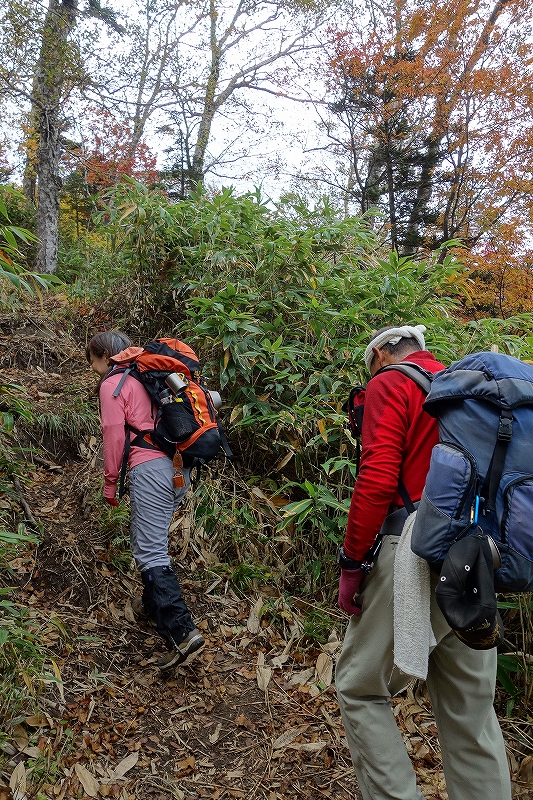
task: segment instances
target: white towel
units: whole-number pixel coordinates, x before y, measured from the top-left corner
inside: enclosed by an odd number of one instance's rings
[[[372,348],[375,347],[379,349],[386,344],[396,345],[402,338],[412,338],[416,340],[421,349],[425,349],[425,340],[423,335],[426,330],[425,325],[420,325],[412,326],[406,325],[388,329],[374,338],[368,345],[365,351],[364,358],[365,363],[369,372],[374,355]]]
[[[425,679],[427,675],[429,651],[436,643],[430,620],[430,601],[431,593],[429,564],[411,551],[411,535],[416,515],[416,511],[409,515],[406,521],[396,549],[394,568],[394,663],[403,673],[419,678]]]

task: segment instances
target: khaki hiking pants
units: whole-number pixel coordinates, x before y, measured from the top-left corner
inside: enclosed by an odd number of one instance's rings
[[[404,690],[413,679],[399,672],[393,663],[393,565],[398,536],[385,536],[376,566],[365,581],[361,594],[363,615],[351,618],[336,669],[336,687],[347,740],[363,800],[424,800],[416,783],[416,776],[392,713],[391,697]],[[510,776],[502,733],[493,707],[496,673],[496,650],[476,651],[466,647],[451,631],[437,605],[432,592],[431,621],[437,644],[430,654],[427,684],[437,725],[449,800],[511,800]]]

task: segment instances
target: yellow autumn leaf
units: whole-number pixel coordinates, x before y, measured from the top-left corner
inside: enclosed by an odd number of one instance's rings
[[[327,444],[328,438],[326,430],[326,420],[322,419],[319,419],[317,425],[318,429],[324,441],[325,441]]]

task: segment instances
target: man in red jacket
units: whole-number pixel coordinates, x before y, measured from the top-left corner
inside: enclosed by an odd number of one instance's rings
[[[394,665],[394,555],[407,515],[402,494],[416,503],[421,497],[433,447],[438,440],[437,423],[421,408],[426,394],[411,378],[399,371],[379,371],[386,365],[409,361],[432,373],[444,368],[425,347],[424,326],[386,327],[373,336],[365,353],[365,362],[372,376],[366,391],[362,436],[361,467],[352,498],[344,544],[340,551],[339,606],[351,616],[336,670],[337,692],[348,743],[363,800],[422,800],[416,776],[392,713],[391,697],[405,689],[412,679]],[[510,780],[503,738],[493,706],[496,674],[496,650],[476,651],[463,644],[450,629],[431,594],[430,623],[436,644],[429,653],[427,683],[438,728],[449,800],[511,800]],[[367,554],[377,540],[382,542],[378,559],[369,572]],[[431,576],[434,589],[437,576]]]

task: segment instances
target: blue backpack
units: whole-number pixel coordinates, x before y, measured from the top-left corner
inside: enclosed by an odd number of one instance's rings
[[[480,352],[465,357],[435,375],[423,409],[438,420],[440,442],[433,448],[430,466],[412,534],[411,546],[415,553],[429,562],[438,573],[451,545],[466,536],[475,535],[491,538],[498,549],[502,563],[495,573],[495,591],[533,591],[533,366],[507,355],[490,352]]]

